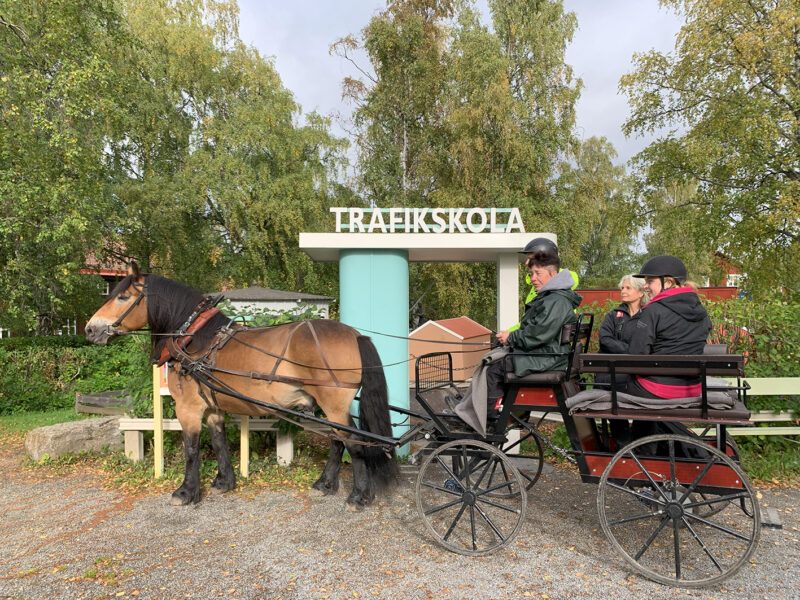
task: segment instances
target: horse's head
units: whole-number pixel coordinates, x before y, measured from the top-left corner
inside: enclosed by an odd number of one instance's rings
[[[129,273],[114,289],[107,300],[90,319],[85,327],[86,339],[96,344],[105,345],[114,337],[120,334],[144,328],[148,323],[147,296],[145,276],[140,273],[137,265],[132,263]]]

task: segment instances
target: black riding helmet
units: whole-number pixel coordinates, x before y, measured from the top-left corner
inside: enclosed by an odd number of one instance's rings
[[[528,255],[534,259],[537,263],[560,266],[560,262],[557,245],[552,240],[542,237],[532,239],[519,253]]]
[[[679,259],[673,256],[664,255],[666,256],[657,256],[650,259],[644,264],[639,273],[633,276],[638,278],[653,277],[661,277],[663,289],[663,277],[671,277],[676,279],[680,285],[687,279],[687,272],[684,263]]]
[[[550,256],[554,258],[558,258],[558,247],[552,240],[542,237],[532,239],[519,253],[522,254],[542,254]]]

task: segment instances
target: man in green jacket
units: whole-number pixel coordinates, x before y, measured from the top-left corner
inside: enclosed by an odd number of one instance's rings
[[[519,254],[527,254],[526,267],[530,268],[529,262],[535,254],[545,254],[552,258],[559,260],[559,271],[564,271],[560,267],[560,262],[558,248],[554,242],[547,238],[539,237],[530,241]],[[533,301],[537,294],[536,288],[532,283],[531,276],[529,272],[526,276],[526,283],[531,286],[525,301],[526,305]],[[576,290],[579,284],[579,277],[577,272],[570,270],[574,283],[571,289]],[[508,328],[508,331],[514,331],[520,328],[520,322]]]
[[[530,373],[562,369],[566,367],[569,344],[561,344],[561,331],[563,326],[576,320],[575,310],[581,301],[581,297],[573,291],[574,280],[569,270],[560,270],[559,258],[547,252],[536,252],[529,261],[532,282],[536,290],[536,297],[526,305],[525,313],[518,329],[514,331],[501,331],[496,336],[500,343],[508,346],[512,354],[511,360],[515,374],[520,377]],[[498,410],[504,391],[506,360],[499,360],[490,365],[487,371],[487,394],[490,410]],[[564,356],[553,356],[560,353]]]

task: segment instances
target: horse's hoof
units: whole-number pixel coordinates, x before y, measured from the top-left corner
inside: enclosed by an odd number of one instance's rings
[[[178,490],[171,495],[170,504],[174,506],[183,506],[187,505],[191,503],[198,503],[200,500],[200,492],[194,495],[190,495],[188,491],[182,490]]]
[[[227,482],[217,481],[215,480],[211,487],[211,493],[225,493],[234,489],[235,489],[235,482],[225,483]]]
[[[360,512],[364,510],[364,506],[361,504],[357,502],[348,502],[350,501],[346,502],[346,509],[350,512]]]
[[[329,495],[335,495],[338,491],[340,481],[336,480],[331,483],[327,483],[321,479],[315,482],[312,486],[312,489],[317,491],[326,496]]]

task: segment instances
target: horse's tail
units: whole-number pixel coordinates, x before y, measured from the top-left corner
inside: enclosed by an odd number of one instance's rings
[[[359,335],[357,339],[362,364],[361,396],[359,406],[359,427],[365,431],[388,437],[392,437],[392,430],[388,400],[387,385],[381,359],[374,345],[369,337]],[[398,473],[394,449],[389,450],[380,446],[364,446],[364,457],[371,480],[378,489],[389,487],[397,481]]]

